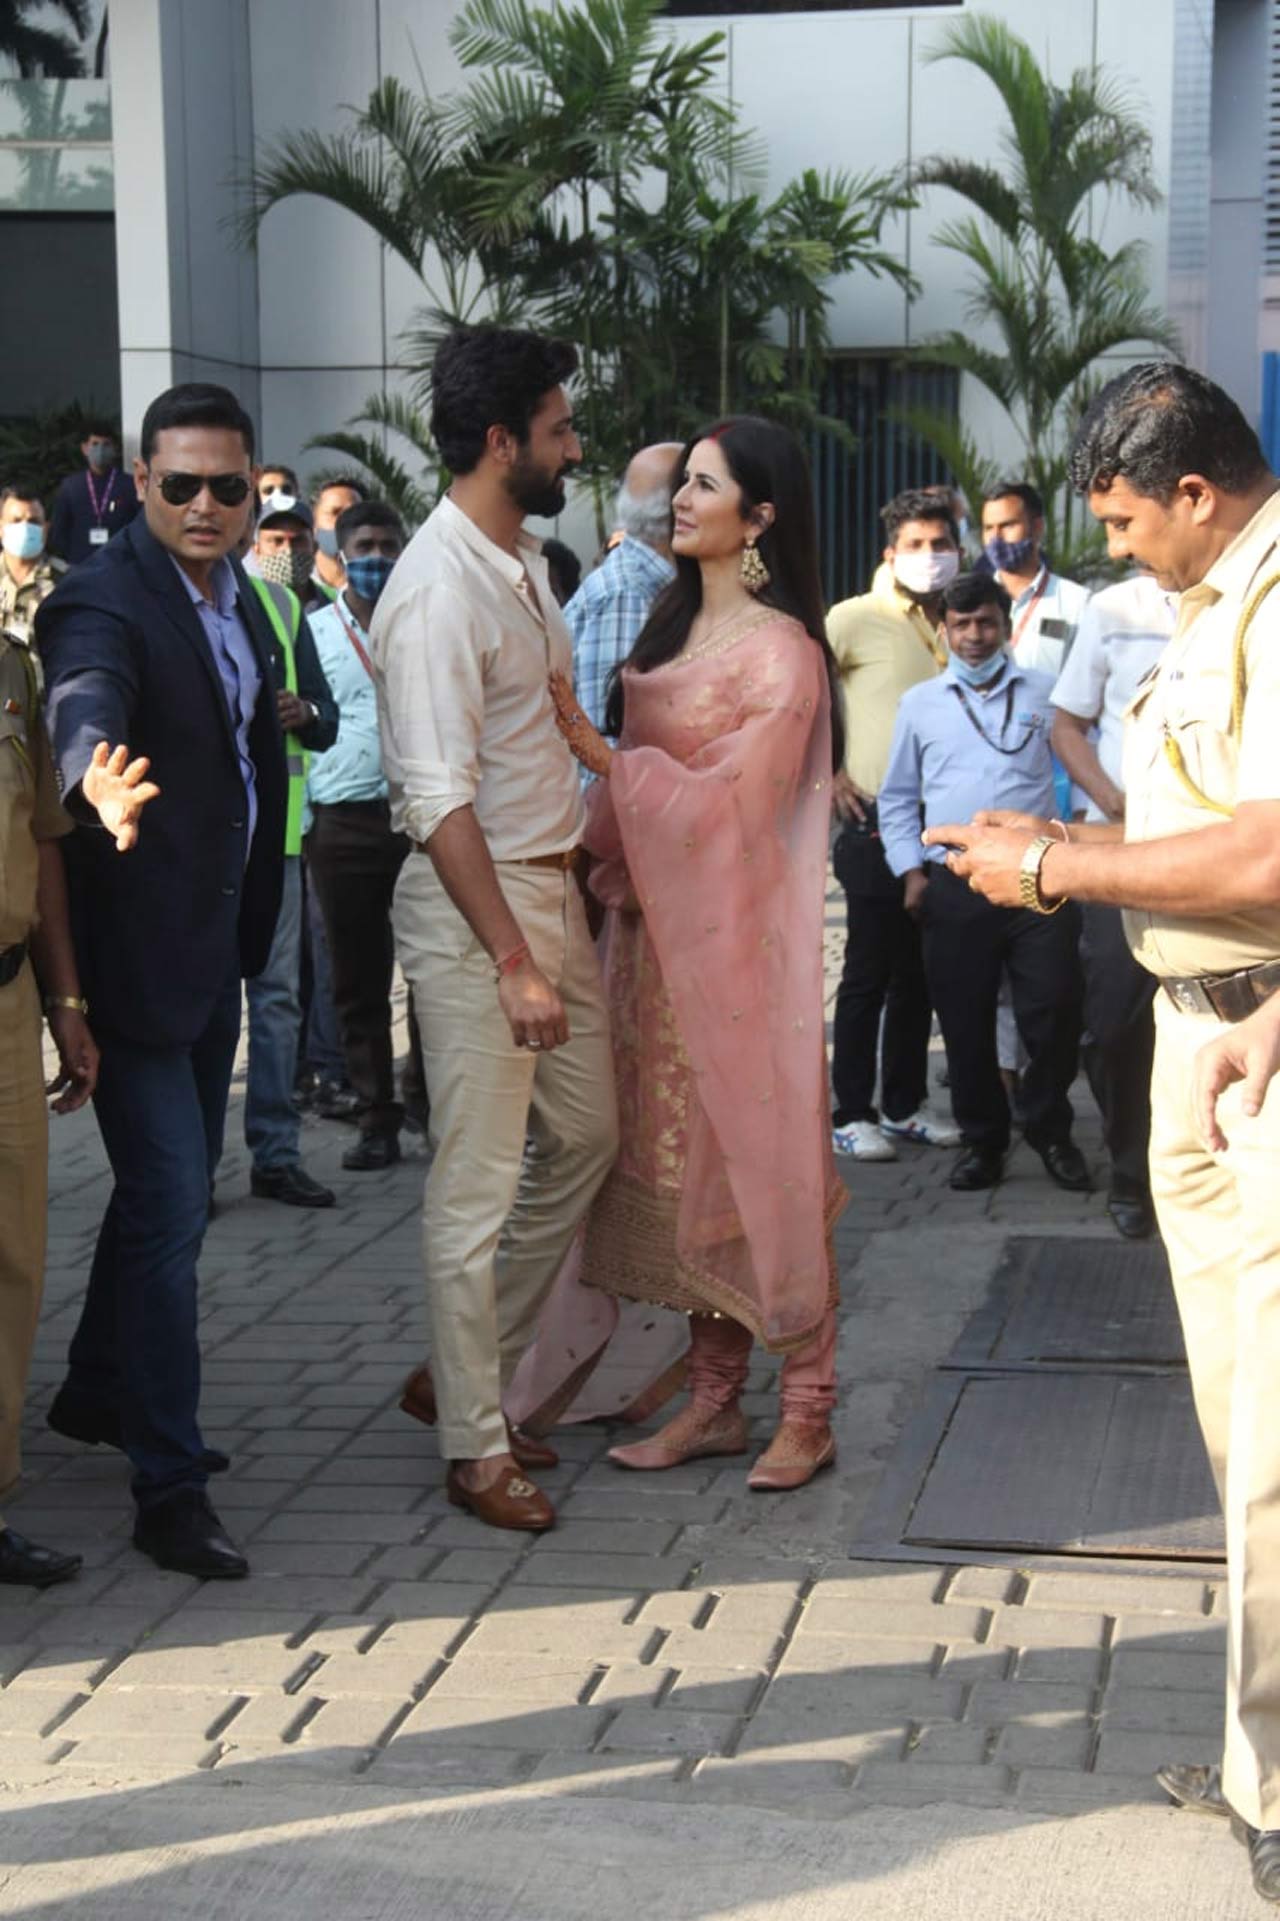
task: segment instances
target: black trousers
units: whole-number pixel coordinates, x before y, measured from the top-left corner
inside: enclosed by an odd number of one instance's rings
[[[334,1000],[350,1084],[361,1097],[360,1125],[363,1132],[396,1132],[402,1120],[402,1109],[395,1097],[390,1005],[394,957],[391,910],[396,879],[411,846],[406,836],[392,832],[388,804],[382,800],[314,806],[314,823],[306,843],[306,855],[321,907],[330,950]]]
[[[1021,1080],[1024,1129],[1029,1144],[1039,1149],[1069,1139],[1073,1116],[1068,1092],[1077,1071],[1083,988],[1078,954],[1079,912],[1071,903],[1050,916],[995,906],[939,864],[928,864],[929,882],[922,913],[925,972],[946,1045],[953,1112],[967,1145],[1003,1153],[1010,1143],[1010,1110],[998,1066],[995,1029],[997,1001],[1004,971],[1008,970],[1015,1021],[1029,1060]]]
[[[878,836],[845,829],[836,842],[833,865],[847,898],[848,930],[843,969],[835,1001],[832,1076],[835,1126],[878,1118],[874,1103],[878,1050],[883,1108],[887,1118],[900,1122],[914,1114],[925,1104],[931,1010],[922,957],[919,926],[903,909],[903,885],[888,868]]]
[[[1158,983],[1133,957],[1124,933],[1121,910],[1106,905],[1083,904],[1080,955],[1084,976],[1084,1030],[1081,1046],[1082,1061],[1103,1120],[1104,1136],[1111,1160],[1111,1190],[1132,1198],[1149,1192],[1148,1156],[1151,1121],[1150,1091],[1155,1041],[1153,1003]]]

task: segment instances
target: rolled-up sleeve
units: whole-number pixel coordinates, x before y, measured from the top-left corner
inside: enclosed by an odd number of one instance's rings
[[[922,782],[919,744],[910,713],[911,702],[905,698],[899,707],[886,775],[878,796],[877,807],[878,822],[885,858],[892,872],[898,877],[923,865],[926,855],[921,843],[922,819]]]
[[[380,736],[395,828],[421,844],[428,842],[449,814],[474,802],[480,778],[479,749],[484,717],[485,646],[469,607],[459,594],[438,583],[425,583],[403,595],[373,631]]]

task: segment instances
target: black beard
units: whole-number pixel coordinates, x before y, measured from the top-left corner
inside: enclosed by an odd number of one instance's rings
[[[565,508],[566,496],[563,474],[550,477],[533,469],[516,466],[507,479],[507,488],[512,498],[524,513],[544,517],[555,517]]]

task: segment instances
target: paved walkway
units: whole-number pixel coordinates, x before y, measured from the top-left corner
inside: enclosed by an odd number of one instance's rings
[[[838,1233],[844,1285],[838,1470],[789,1498],[748,1495],[743,1461],[694,1463],[666,1475],[622,1476],[602,1459],[610,1436],[594,1426],[561,1434],[562,1466],[543,1478],[562,1515],[549,1537],[503,1537],[447,1506],[433,1437],[395,1410],[397,1385],[423,1345],[418,1218],[423,1152],[384,1174],[342,1175],[343,1127],[306,1123],[306,1165],[339,1189],[339,1208],[311,1214],[248,1198],[238,1093],[202,1270],[206,1434],[235,1457],[213,1495],[253,1562],[248,1582],[207,1585],[156,1570],[130,1546],[126,1467],[117,1455],[74,1447],[43,1429],[108,1184],[91,1116],[56,1124],[48,1298],[29,1410],[28,1483],[8,1513],[28,1533],[86,1554],[83,1578],[42,1595],[0,1589],[0,1915],[58,1916],[501,1916],[753,1916],[1204,1917],[1254,1914],[1243,1857],[1223,1826],[1161,1809],[1149,1775],[1160,1758],[1211,1758],[1220,1737],[1224,1597],[1199,1577],[862,1564],[847,1557],[871,1491],[927,1376],[982,1298],[1010,1229],[1109,1235],[1099,1199],[1061,1195],[1024,1147],[995,1195],[952,1196],[945,1153],[905,1148],[897,1164],[847,1168],[852,1200]],[[746,1406],[762,1445],[775,1419],[772,1363],[761,1357]],[[1080,1140],[1097,1155],[1091,1116]]]

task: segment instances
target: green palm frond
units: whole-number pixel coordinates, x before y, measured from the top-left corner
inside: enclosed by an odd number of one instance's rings
[[[364,471],[374,485],[379,496],[395,507],[410,529],[420,525],[434,506],[434,489],[429,492],[415,480],[404,463],[391,454],[378,437],[351,430],[361,418],[372,418],[371,410],[378,404],[376,395],[366,406],[366,413],[346,430],[334,430],[314,436],[305,443],[305,448],[339,453],[345,461]]]

